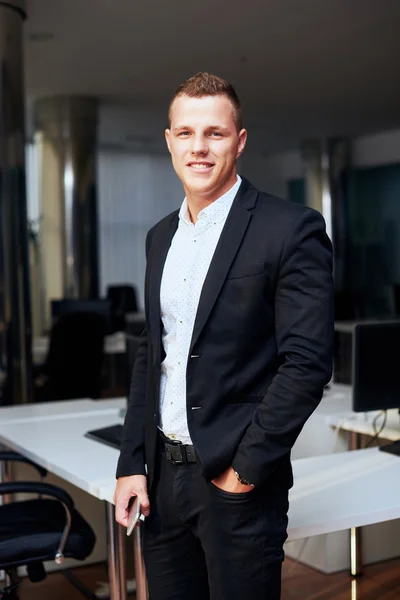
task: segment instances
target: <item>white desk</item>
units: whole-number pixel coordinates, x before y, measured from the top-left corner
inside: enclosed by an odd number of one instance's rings
[[[367,449],[297,460],[293,461],[295,484],[290,494],[289,527],[289,540],[307,537],[400,518],[400,458],[380,451],[376,448]]]
[[[98,491],[102,485],[111,481],[115,482],[115,473],[119,452],[115,449],[91,440],[83,436],[88,430],[104,427],[114,423],[122,422],[117,411],[109,411],[101,414],[95,412],[60,416],[51,418],[10,422],[0,425],[0,441],[65,480],[94,496],[99,497]]]
[[[83,437],[86,431],[120,422],[120,409],[126,404],[124,399],[94,401],[87,399],[0,408],[0,442],[95,497],[102,499],[100,491],[104,485],[111,485],[115,480],[116,465],[119,454],[117,450]],[[107,503],[108,553],[108,560],[111,600],[126,600],[126,589],[124,551],[124,529],[115,523],[114,507]]]
[[[105,336],[104,341],[104,352],[109,355],[124,354],[126,351],[126,338],[124,332],[117,332],[113,334]],[[34,337],[32,345],[33,364],[43,364],[46,358],[50,342],[49,336],[42,336],[40,337]]]
[[[0,441],[56,474],[107,503],[108,526],[110,535],[109,566],[112,600],[124,599],[124,580],[123,557],[120,551],[122,535],[121,528],[115,524],[112,502],[115,485],[115,469],[119,451],[82,436],[87,430],[108,425],[120,421],[119,412],[124,403],[124,399],[97,401],[88,400],[41,404],[0,409]],[[400,517],[400,458],[372,449],[293,460],[295,485],[291,492],[289,518],[289,541],[368,524],[381,522]],[[332,405],[343,402],[340,390],[335,398],[331,396]]]
[[[294,460],[293,465],[295,483],[290,495],[288,542],[296,540],[350,529],[354,531],[356,527],[384,522],[400,518],[400,458],[380,451],[376,448]],[[361,574],[361,567],[358,563],[359,548],[352,543],[350,553],[351,569],[354,574]],[[109,485],[99,489],[99,496],[111,503],[115,486]]]
[[[363,413],[357,413],[350,411],[334,414],[326,417],[327,424],[335,428],[336,432],[345,431],[350,432],[349,445],[351,450],[358,450],[361,446],[361,434],[371,436],[375,436],[380,429],[384,422],[384,417],[381,411],[371,411]],[[384,428],[379,434],[378,438],[393,441],[397,441],[400,437],[399,410],[388,410],[386,422]],[[357,546],[357,560],[352,560],[352,570],[357,573],[362,569],[362,530],[354,527],[351,533],[353,542],[353,546]],[[380,484],[374,476],[373,481],[374,486]],[[389,537],[395,537],[394,531]],[[386,545],[390,546],[390,541],[387,540]],[[373,423],[376,418],[375,429]]]
[[[375,435],[373,424],[374,419],[381,411],[372,411],[364,413],[358,413],[346,411],[345,412],[327,416],[326,419],[327,424],[333,427],[347,431],[371,436]],[[387,418],[385,426],[381,433],[379,434],[379,438],[394,441],[400,440],[400,417],[398,409],[392,409],[387,411]],[[377,422],[378,431],[384,417],[380,416]]]
[[[333,384],[326,392],[320,404],[305,425],[293,449],[292,454],[293,459],[312,458],[318,456],[347,451],[349,448],[350,428],[342,430],[339,425],[345,421],[347,417],[353,418],[355,414],[351,411],[352,405],[352,390],[351,386],[339,384]],[[327,574],[341,571],[348,568],[350,560],[349,532],[344,530],[313,537],[307,540],[300,541],[296,540],[287,544],[286,555],[309,566]],[[365,564],[370,564],[399,556],[400,548],[400,520],[372,524],[364,528],[362,534],[362,546]]]
[[[347,450],[348,446],[345,440],[335,435],[334,431],[327,423],[327,418],[339,414],[348,414],[351,408],[352,396],[352,391],[350,386],[341,384],[332,384],[325,391],[321,402],[310,418],[306,423],[301,433],[292,450],[292,459],[307,458]]]
[[[74,416],[81,416],[90,415],[94,412],[99,415],[101,414],[112,415],[119,414],[120,410],[126,408],[126,399],[123,397],[97,400],[87,399],[68,400],[10,406],[0,408],[0,426],[6,423],[31,422],[47,420],[52,420],[56,418],[70,418]]]
[[[293,465],[295,484],[290,494],[288,541],[390,520],[400,518],[400,458],[380,451],[376,448],[294,460]],[[99,493],[100,497],[108,502],[113,502],[114,484],[101,486]]]

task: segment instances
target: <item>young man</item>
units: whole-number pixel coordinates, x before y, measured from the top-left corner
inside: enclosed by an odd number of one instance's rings
[[[279,600],[287,523],[288,491],[292,484],[290,451],[302,427],[319,402],[331,374],[333,325],[331,248],[320,213],[260,192],[236,174],[236,163],[245,146],[247,133],[242,127],[240,102],[232,86],[226,80],[201,72],[182,84],[171,101],[166,139],[176,173],[182,181],[186,196],[180,210],[172,213],[150,230],[146,242],[147,258],[145,297],[147,327],[135,363],[117,475],[115,498],[117,521],[126,526],[128,501],[137,494],[145,515],[144,552],[151,600]]]

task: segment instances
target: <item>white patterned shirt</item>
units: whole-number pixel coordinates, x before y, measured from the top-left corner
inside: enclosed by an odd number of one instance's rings
[[[213,256],[228,214],[241,183],[241,178],[237,175],[237,181],[231,189],[200,212],[195,224],[191,221],[185,197],[179,213],[179,224],[170,246],[164,266],[160,292],[161,316],[163,325],[162,342],[166,356],[161,365],[160,398],[160,427],[164,434],[185,444],[192,444],[188,428],[186,405],[186,372],[189,349],[202,288]]]

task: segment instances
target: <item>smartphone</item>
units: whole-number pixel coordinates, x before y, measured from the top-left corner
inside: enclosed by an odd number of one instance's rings
[[[137,496],[131,498],[128,509],[128,517],[127,536],[130,536],[138,521],[141,513],[141,509],[139,501]]]

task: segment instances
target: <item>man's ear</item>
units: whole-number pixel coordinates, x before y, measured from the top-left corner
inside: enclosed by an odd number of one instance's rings
[[[239,133],[239,140],[238,149],[237,153],[236,158],[237,159],[241,156],[245,148],[246,143],[247,139],[247,131],[246,129],[242,129]]]
[[[167,128],[165,131],[165,138],[169,152],[171,152],[170,147],[170,133],[171,135],[170,129]]]

